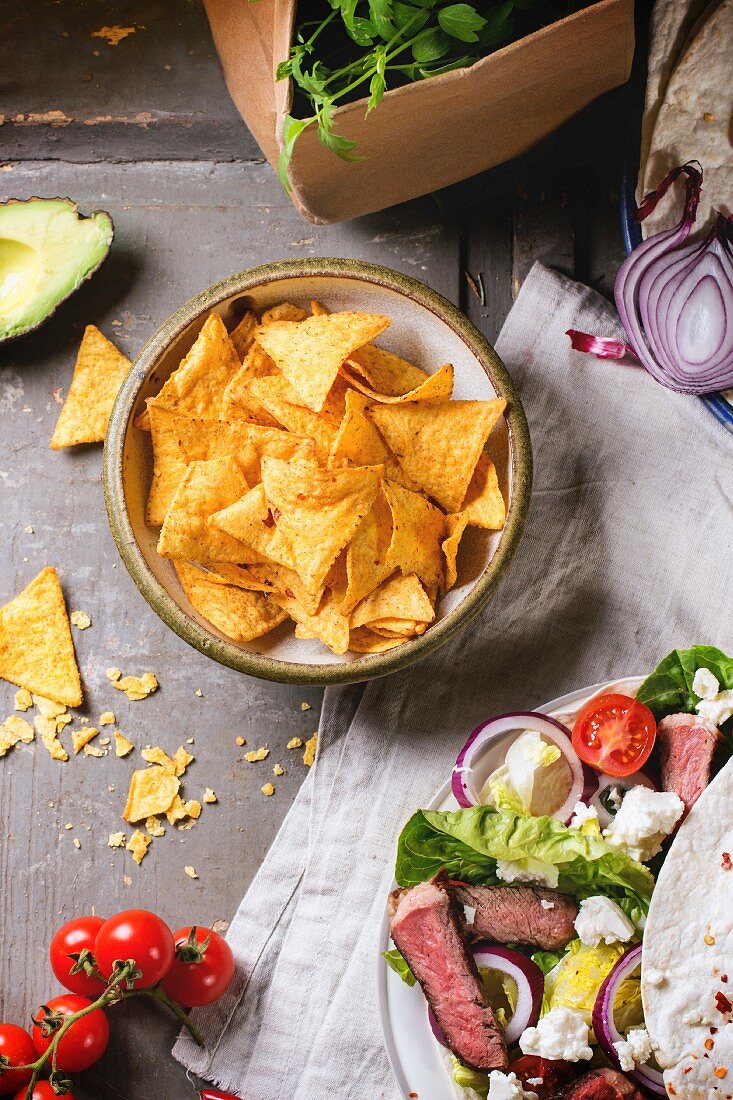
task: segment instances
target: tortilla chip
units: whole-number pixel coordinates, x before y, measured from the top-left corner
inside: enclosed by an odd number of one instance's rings
[[[381,636],[392,638],[401,638],[405,640],[410,637],[423,634],[429,624],[425,622],[419,622],[415,620],[396,618],[383,618],[385,619],[374,620],[369,623],[369,629]]]
[[[442,543],[442,548],[446,562],[446,570],[444,587],[446,591],[451,589],[457,582],[457,558],[459,546],[465,530],[468,525],[468,513],[462,512],[446,517],[446,528],[448,536]]]
[[[248,486],[235,460],[229,457],[191,463],[178,488],[164,521],[158,544],[158,553],[164,557],[205,562],[210,561],[228,561],[242,564],[256,559],[246,546],[219,528],[208,523],[209,517],[232,504],[247,493]]]
[[[307,589],[294,569],[272,562],[268,562],[260,565],[254,565],[250,567],[253,576],[260,579],[270,592],[276,592],[298,601],[308,615],[315,615],[324,592],[323,587],[313,593]]]
[[[499,485],[496,469],[489,456],[484,453],[480,456],[460,512],[467,515],[467,524],[491,530],[500,530],[504,525],[506,517],[506,507]]]
[[[240,366],[240,360],[220,316],[212,312],[207,319],[191,349],[179,366],[171,375],[156,396],[148,400],[148,408],[164,408],[192,417],[218,418],[221,412],[224,390]]]
[[[343,362],[354,351],[369,342],[386,329],[390,323],[389,318],[376,314],[345,311],[324,315],[314,315],[301,322],[280,321],[264,326],[258,333],[258,341],[299,395],[304,405],[317,412],[322,409]]]
[[[324,316],[329,314],[330,310],[320,302],[317,300],[310,300],[310,306],[311,314],[317,316]]]
[[[298,322],[304,320],[308,315],[307,311],[289,302],[282,302],[270,308],[263,313],[261,317],[261,325],[268,325],[277,321],[283,321]]]
[[[146,523],[151,526],[161,526],[180,482],[186,471],[187,463],[180,447],[176,423],[183,419],[170,410],[162,408],[152,407],[148,410],[149,415],[153,458],[153,473],[146,511]]]
[[[130,741],[119,731],[115,731],[114,735],[115,749],[115,755],[120,758],[127,756],[134,748],[134,744]]]
[[[349,647],[349,618],[341,612],[339,596],[329,592],[321,602],[315,614],[309,614],[297,599],[288,597],[282,593],[276,593],[270,598],[279,604],[300,626],[304,627],[310,637],[318,638],[333,652],[338,655],[344,655]]]
[[[387,564],[387,556],[392,536],[392,514],[384,493],[381,489],[377,494],[372,507],[347,548],[345,562],[347,584],[342,603],[344,613],[348,614],[360,601],[377,587],[394,569]]]
[[[175,774],[179,777],[183,776],[187,768],[196,758],[191,754],[181,745],[175,752],[172,758],[175,770]]]
[[[387,403],[397,403],[411,401],[449,401],[453,393],[454,369],[452,365],[446,364],[435,373],[429,376],[415,388],[401,395],[386,395],[371,387],[355,375],[346,370],[342,371],[344,378],[353,386],[372,401]]]
[[[122,816],[130,824],[168,811],[180,788],[180,780],[169,770],[156,765],[133,772],[131,779],[127,802]]]
[[[414,366],[393,353],[375,345],[370,344],[359,349],[348,358],[345,369],[362,377],[371,389],[384,396],[398,397],[418,388],[431,377],[428,373]]]
[[[88,726],[78,731],[72,731],[71,735],[74,754],[76,755],[99,734],[99,730],[93,727]]]
[[[320,413],[315,413],[301,404],[297,393],[286,379],[278,375],[270,377],[255,379],[248,384],[254,398],[262,404],[277,422],[295,435],[311,439],[320,458],[326,462],[335,439],[345,410],[346,385],[337,380]]]
[[[211,518],[211,526],[243,546],[244,554],[240,554],[239,561],[245,560],[247,554],[259,563],[263,558],[294,569],[295,561],[290,544],[275,522],[272,511],[266,498],[264,486],[260,483],[234,503],[216,512]]]
[[[155,764],[166,770],[171,774],[178,774],[176,770],[176,766],[172,758],[161,748],[157,746],[152,746],[142,750],[141,755],[147,763]]]
[[[232,343],[240,361],[244,359],[249,349],[252,345],[254,341],[254,333],[257,326],[257,319],[255,315],[252,311],[247,311],[242,317],[235,327],[229,334]]]
[[[354,652],[358,652],[366,654],[384,652],[403,644],[405,639],[401,638],[385,638],[364,627],[361,627],[350,632],[349,649]]]
[[[372,423],[365,415],[364,411],[368,404],[368,399],[362,394],[350,389],[345,394],[345,412],[329,455],[329,465],[333,467],[349,464],[358,466],[375,465],[385,462],[389,453],[379,433]]]
[[[120,678],[116,678],[112,683],[113,687],[123,692],[132,701],[140,701],[156,691],[159,685],[156,677],[150,672],[146,672],[141,677],[130,675]]]
[[[421,494],[415,493],[387,479],[384,483],[384,491],[392,516],[392,535],[385,562],[391,571],[398,567],[405,576],[415,572],[425,586],[440,584],[443,578],[443,558],[441,552],[441,542],[445,536],[445,515]]]
[[[19,742],[27,744],[34,740],[35,732],[32,726],[24,719],[17,715],[10,715],[0,726],[0,757],[4,756],[7,752]]]
[[[428,623],[433,621],[435,613],[431,603],[419,579],[416,574],[404,575],[397,573],[386,581],[376,590],[362,601],[351,614],[350,623],[352,630],[362,626],[370,626],[373,621],[386,619],[409,620]]]
[[[296,571],[307,588],[313,593],[321,587],[330,568],[338,555],[351,539],[371,507],[382,480],[382,466],[359,467],[328,471],[309,464],[286,463],[274,458],[263,458],[262,475],[267,500],[273,509],[278,531],[282,532],[292,550]]]
[[[93,325],[86,327],[78,353],[70,388],[56,424],[50,445],[55,450],[77,445],[104,441],[111,411],[120,388],[132,365],[130,361]]]
[[[435,403],[416,402],[392,405],[371,405],[367,411],[409,479],[451,513],[460,509],[487,439],[506,406],[506,400],[496,399],[491,401],[454,401]]]
[[[47,567],[14,599],[0,609],[0,678],[68,706],[80,706],[83,698],[80,678],[63,594],[55,568]]]
[[[222,416],[237,416],[250,415],[265,425],[276,426],[278,422],[261,401],[253,394],[250,384],[254,379],[277,375],[277,369],[273,361],[264,351],[256,341],[249,349],[240,368],[227,385],[224,391],[222,405]]]
[[[227,563],[217,563],[216,569],[207,568],[205,574],[207,579],[213,583],[234,586],[249,591],[257,591],[269,593],[272,589],[272,585],[257,578],[251,571],[251,567],[245,567]]]
[[[175,562],[175,568],[184,591],[191,604],[202,616],[222,633],[236,642],[244,643],[262,636],[280,624],[286,617],[271,597],[239,588],[211,582],[201,570],[184,562]]]

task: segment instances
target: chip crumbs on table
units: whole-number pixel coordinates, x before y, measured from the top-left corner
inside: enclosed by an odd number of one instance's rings
[[[125,848],[131,852],[134,860],[139,866],[147,853],[149,846],[152,842],[152,838],[146,835],[140,830],[136,828]]]
[[[316,758],[317,742],[318,740],[317,733],[314,733],[312,737],[306,742],[303,757],[303,763],[308,767],[312,766]]]
[[[184,866],[184,871],[187,876],[192,879],[198,879],[199,876],[194,867],[190,865]]]
[[[271,797],[275,792],[275,788],[272,783],[268,782],[262,786],[261,790],[262,794],[266,797]]]
[[[245,759],[251,763],[257,762],[266,759],[270,752],[269,748],[263,746],[255,750],[250,751],[245,754]]]
[[[303,742],[301,738],[297,737],[293,737],[287,744],[287,749],[290,750],[298,749],[303,747]]]

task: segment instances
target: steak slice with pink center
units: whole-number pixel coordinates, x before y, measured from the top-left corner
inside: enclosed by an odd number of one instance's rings
[[[418,981],[452,1051],[464,1065],[477,1070],[507,1069],[507,1053],[503,1033],[494,1016],[476,965],[463,940],[460,928],[460,914],[455,901],[440,882],[430,881],[408,889],[395,890],[389,897],[389,916],[392,938]]]
[[[718,729],[708,720],[695,715],[679,713],[666,717],[658,724],[657,737],[661,782],[664,790],[677,793],[685,805],[685,814],[690,810],[710,781],[713,758],[720,735]]]
[[[472,920],[466,919],[464,932],[472,941],[485,940],[502,944],[521,944],[534,946],[547,950],[554,950],[566,946],[576,935],[574,922],[578,915],[578,905],[574,898],[550,889],[522,885],[514,886],[475,886],[450,882],[447,886],[459,904],[473,910]]]
[[[630,1081],[623,1074],[611,1069],[603,1068],[590,1072],[571,1082],[558,1092],[554,1094],[551,1100],[643,1100],[643,1093]]]

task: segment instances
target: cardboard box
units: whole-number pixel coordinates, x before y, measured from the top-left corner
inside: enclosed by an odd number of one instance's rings
[[[290,170],[293,202],[313,222],[334,222],[388,207],[457,182],[520,155],[601,94],[626,81],[630,72],[634,46],[633,0],[603,0],[503,48],[466,69],[457,70],[388,92],[366,121],[364,99],[338,108],[336,132],[357,141],[361,162],[345,163],[318,141],[314,126],[298,138]],[[270,163],[277,166],[283,118],[290,108],[293,90],[289,81],[274,81],[276,64],[287,57],[295,15],[296,0],[204,0],[231,96]]]

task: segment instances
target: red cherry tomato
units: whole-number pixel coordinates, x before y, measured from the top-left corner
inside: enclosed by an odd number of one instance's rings
[[[234,956],[228,943],[217,933],[209,929],[189,926],[177,930],[174,934],[176,950],[172,967],[162,984],[164,992],[178,1003],[189,1007],[209,1004],[221,997],[232,980],[235,967]],[[203,946],[208,937],[208,945]]]
[[[551,1060],[532,1055],[523,1055],[510,1065],[509,1071],[514,1073],[528,1089],[536,1093],[539,1100],[544,1100],[553,1095],[566,1083],[576,1076],[576,1069],[567,1062]],[[542,1084],[537,1083],[538,1079],[542,1079]]]
[[[0,1063],[3,1067],[3,1071],[0,1075],[0,1096],[8,1096],[29,1082],[33,1071],[23,1071],[19,1072],[5,1067],[26,1065],[34,1063],[38,1056],[32,1038],[24,1029],[16,1024],[0,1024]]]
[[[152,987],[165,977],[173,962],[175,947],[172,933],[164,921],[156,915],[146,910],[133,909],[116,915],[104,922],[97,935],[94,951],[101,973],[106,977],[111,976],[115,961],[133,959],[143,976],[135,981],[135,987],[140,989]]]
[[[656,736],[656,722],[652,713],[646,706],[631,697],[620,694],[610,693],[591,700],[578,715],[573,729],[572,744],[580,759],[602,773],[616,777],[624,777],[641,769],[651,754]]]
[[[100,1008],[74,1022],[59,1042],[57,1048],[57,1067],[71,1073],[83,1071],[97,1062],[106,1049],[109,1037],[109,1025],[104,1011]],[[72,1015],[93,1004],[89,999],[73,993],[67,993],[47,1001],[47,1008],[63,1016]],[[53,1033],[44,1036],[39,1022],[43,1015],[40,1009],[34,1016],[33,1039],[38,1055],[43,1054],[53,1041]]]
[[[75,974],[70,974],[70,970],[75,964],[75,960],[69,956],[87,950],[93,953],[95,940],[99,930],[105,922],[103,918],[89,915],[76,918],[63,925],[55,934],[50,945],[50,961],[53,972],[58,981],[68,990],[94,1000],[105,990],[106,983],[81,971]]]
[[[58,1100],[58,1097],[49,1082],[44,1080],[36,1083],[32,1092],[30,1100]],[[26,1100],[26,1089],[22,1088],[12,1100]],[[63,1094],[64,1100],[75,1100],[73,1093],[69,1092]]]

